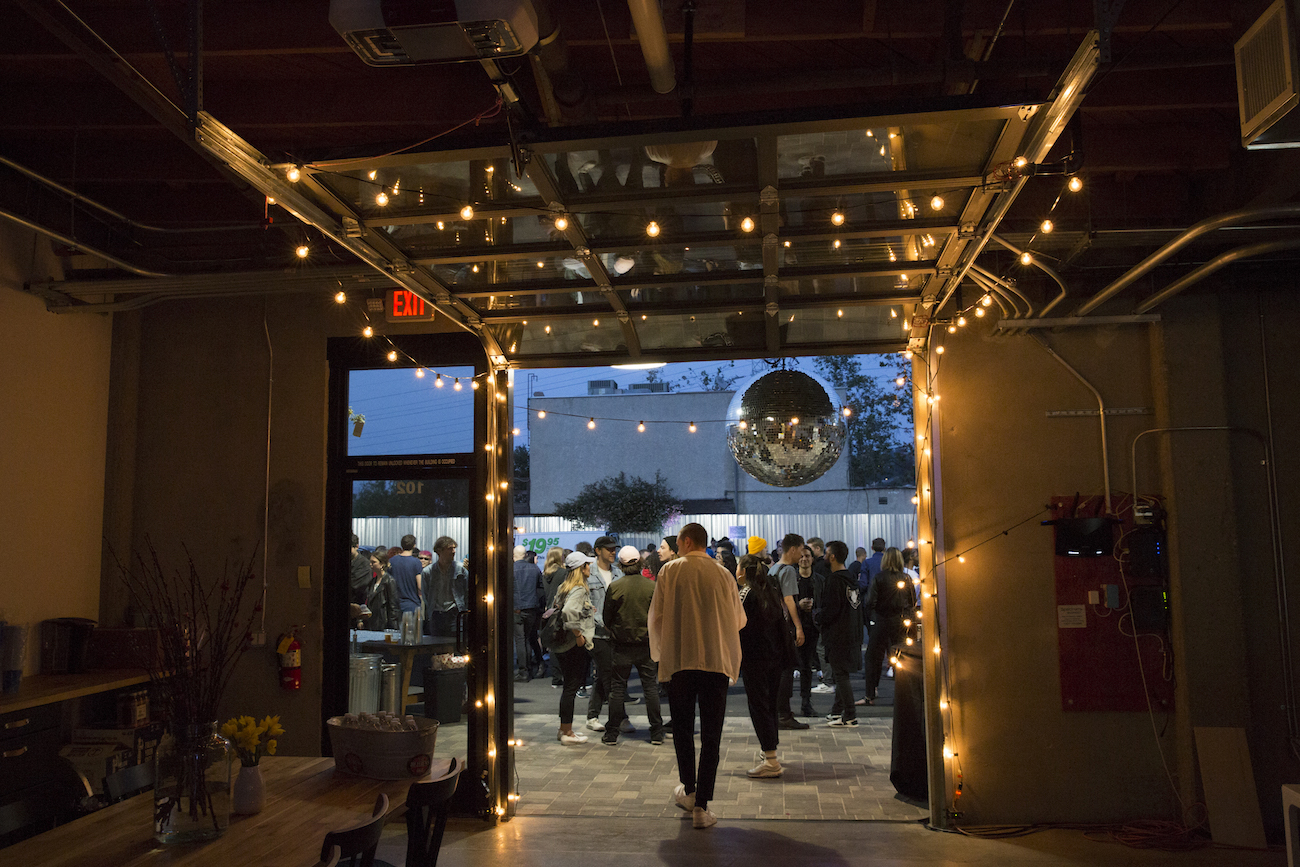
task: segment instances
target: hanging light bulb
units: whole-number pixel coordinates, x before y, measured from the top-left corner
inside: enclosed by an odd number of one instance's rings
[[[437,221],[436,224],[437,229],[441,231],[445,229],[445,225],[444,221]]]
[[[460,379],[456,377],[453,384],[453,390],[458,391],[462,390],[462,385]]]
[[[425,372],[424,368],[417,368],[415,374],[417,378],[425,378]]]
[[[474,215],[474,210],[471,205],[467,204],[460,211],[461,218],[467,221],[473,219]]]
[[[343,304],[347,302],[347,297],[346,292],[340,291],[334,295],[334,300],[339,304]]]
[[[651,220],[646,226],[645,233],[652,238],[659,236],[661,230],[657,222]]]
[[[382,190],[376,194],[375,199],[376,205],[383,207],[387,205],[389,201],[389,196]]]
[[[833,225],[840,226],[844,224],[845,220],[845,215],[840,211],[837,210],[831,214],[831,221]]]
[[[851,407],[846,406],[842,408],[842,415],[847,418],[851,416],[852,412]]]
[[[844,310],[840,309],[836,311],[836,314],[838,318],[842,318],[843,316],[843,311]]]
[[[943,209],[945,202],[941,195],[935,194],[930,201],[931,210],[939,211]]]
[[[936,347],[936,353],[939,354],[943,354],[945,351],[945,347],[942,345],[940,345]]]
[[[305,244],[296,247],[295,252],[298,258],[303,259],[307,258],[310,253],[310,247]]]
[[[471,389],[475,391],[479,389],[479,383],[475,380],[471,380]]]
[[[644,421],[640,421],[637,427],[638,432],[645,432],[645,425]]]
[[[754,230],[755,224],[751,217],[746,216],[741,222],[740,226],[743,232],[748,233],[752,232]]]
[[[520,436],[520,428],[516,427],[512,429],[512,436]],[[505,482],[502,482],[502,487],[505,488],[506,484]]]
[[[598,319],[594,319],[593,322],[593,327],[599,327],[600,323]]]
[[[364,337],[369,338],[373,336],[373,329],[370,325],[363,328],[362,333]]]
[[[947,329],[948,333],[956,333],[958,327],[954,324],[948,324]]]
[[[537,415],[538,419],[546,419],[546,410],[538,410]]]
[[[978,318],[983,318],[986,314],[986,310],[982,307],[976,307],[974,311],[974,315]]]
[[[565,231],[569,226],[569,221],[566,215],[561,215],[556,217],[554,224],[555,228],[559,231]]]
[[[688,428],[689,432],[694,433],[697,431],[697,427],[693,421],[690,421]]]
[[[439,388],[443,388],[443,382],[442,377],[440,373],[438,373],[435,378],[435,387]]]
[[[1072,192],[1079,192],[1083,187],[1083,182],[1081,178],[1077,176],[1073,176],[1068,183],[1068,189]]]
[[[551,326],[547,324],[544,328],[544,332],[547,334],[551,334]]]
[[[300,168],[296,165],[290,167],[286,172],[286,176],[287,180],[293,183],[297,183],[300,180],[301,174]]]
[[[980,302],[981,306],[986,308],[991,306],[993,302],[992,295],[986,294],[982,296]]]
[[[897,387],[903,387],[905,383],[905,378],[902,376],[898,376],[895,381]]]
[[[478,264],[474,264],[471,269],[472,273],[479,273],[479,268]]]
[[[957,323],[958,327],[966,327],[967,321],[964,316],[958,316]]]
[[[1015,158],[1014,163],[1015,167],[1020,168],[1024,168],[1028,163],[1027,159],[1023,156],[1019,156]]]
[[[1027,251],[1021,254],[1020,259],[1020,263],[1025,266],[1031,265],[1033,262],[1033,258],[1031,254]]]
[[[595,429],[596,426],[595,421],[593,416],[589,421],[587,425],[588,429]]]
[[[394,350],[387,353],[387,358],[389,362],[394,362],[397,360],[398,356],[397,352]]]
[[[838,249],[841,247],[841,243],[840,239],[835,239],[833,242],[833,249]]]
[[[1054,229],[1054,223],[1049,219],[1044,219],[1040,225],[1040,229],[1044,234],[1051,233]]]

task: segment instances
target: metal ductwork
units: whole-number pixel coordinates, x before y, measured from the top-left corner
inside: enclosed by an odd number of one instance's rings
[[[628,0],[628,5],[649,73],[653,90],[658,94],[671,93],[676,87],[674,63],[668,48],[666,32],[661,5],[653,0]]]

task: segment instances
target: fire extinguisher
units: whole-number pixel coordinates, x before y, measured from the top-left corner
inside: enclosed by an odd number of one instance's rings
[[[281,635],[277,649],[279,657],[280,684],[283,689],[289,691],[299,690],[301,686],[301,643],[297,636],[297,627],[294,627],[288,635]]]

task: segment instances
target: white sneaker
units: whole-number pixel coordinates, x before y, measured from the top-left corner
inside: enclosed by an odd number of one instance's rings
[[[594,718],[588,718],[586,722],[586,728],[592,731],[603,732],[605,729],[605,725],[598,720],[600,719],[592,717]]]
[[[841,717],[837,717],[826,724],[831,727],[857,727],[859,724],[857,718],[846,720]]]
[[[713,826],[717,824],[717,820],[710,811],[704,808],[693,808],[692,822],[694,829],[705,829]]]
[[[694,793],[686,794],[684,784],[678,784],[674,791],[673,798],[676,805],[680,808],[689,813],[694,810],[695,801],[695,797]]]
[[[576,732],[570,735],[560,734],[558,740],[564,745],[578,745],[588,743],[588,737],[578,732]]]
[[[836,689],[834,687],[823,683],[811,688],[810,692],[821,694],[833,693]]]
[[[747,771],[747,776],[754,778],[776,778],[782,776],[783,772],[783,768],[775,757],[768,758],[759,753],[760,762],[757,766]]]

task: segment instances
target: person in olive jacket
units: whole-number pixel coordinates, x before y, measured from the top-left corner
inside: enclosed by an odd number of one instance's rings
[[[650,656],[648,622],[648,615],[656,584],[643,574],[640,567],[640,551],[628,544],[618,552],[617,559],[622,575],[610,584],[604,598],[603,619],[611,637],[613,651],[612,684],[609,706],[609,716],[601,741],[607,745],[616,744],[620,731],[628,731],[632,727],[623,725],[626,719],[627,684],[632,668],[636,667],[644,693],[650,732],[650,744],[663,744],[665,734],[658,687],[658,665]]]
[[[849,674],[859,668],[863,616],[859,587],[847,569],[848,549],[844,542],[836,540],[827,544],[826,550],[832,571],[829,577],[825,579],[820,608],[815,612],[815,619],[825,645],[827,659],[835,676],[835,698],[829,718],[831,726],[857,726],[855,706]]]

